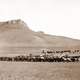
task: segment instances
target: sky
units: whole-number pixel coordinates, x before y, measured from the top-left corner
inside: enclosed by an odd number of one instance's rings
[[[27,23],[27,24],[29,27],[31,29],[35,31],[42,31],[48,34],[60,36],[64,36],[73,38],[78,39],[80,39],[80,0],[0,0],[0,21],[4,21],[16,19],[20,19]]]

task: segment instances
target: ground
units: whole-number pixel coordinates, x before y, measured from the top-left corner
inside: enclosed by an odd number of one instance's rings
[[[80,80],[80,62],[72,63],[73,62],[67,63],[61,63],[63,62],[58,63],[52,62],[54,63],[42,62],[0,62],[0,80]]]

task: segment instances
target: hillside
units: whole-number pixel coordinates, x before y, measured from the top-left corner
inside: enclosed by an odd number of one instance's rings
[[[16,48],[22,47],[23,48],[27,47],[27,48],[31,47],[36,48],[41,47],[39,48],[44,47],[44,48],[49,47],[49,48],[51,47],[55,48],[53,47],[65,48],[74,47],[72,48],[77,47],[79,47],[80,45],[80,40],[73,39],[65,37],[59,36],[57,36],[46,34],[42,32],[35,32],[30,29],[29,28],[25,22],[21,20],[10,20],[12,21],[0,22],[0,52],[4,52],[4,50],[7,54],[7,50],[9,52],[14,52],[15,54],[15,50],[18,51],[21,49],[13,49]],[[9,49],[5,49],[7,48],[9,47]],[[20,50],[23,51],[23,49]]]
[[[56,36],[45,34],[41,32],[35,32],[30,29],[29,28],[27,25],[27,24],[20,20],[11,20],[13,21],[1,22],[0,25],[0,43],[5,46],[19,46],[17,45],[21,46],[19,45],[24,46],[32,46],[30,47],[34,46],[39,47],[40,46],[41,47],[45,46],[45,47],[49,46],[54,47],[64,47],[68,46],[66,47],[70,46],[68,47],[73,46],[80,46],[80,41],[78,40],[73,39],[60,36]]]

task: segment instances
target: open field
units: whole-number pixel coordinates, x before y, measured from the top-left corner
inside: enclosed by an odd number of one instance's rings
[[[79,61],[78,63],[71,63],[73,62],[68,63],[64,63],[60,62],[61,63],[57,63],[53,62],[55,63],[41,62],[0,62],[0,80],[80,80],[80,65]]]

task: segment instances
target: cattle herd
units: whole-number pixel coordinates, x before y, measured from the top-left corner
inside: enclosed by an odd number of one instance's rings
[[[7,56],[3,57],[0,57],[0,61],[14,61],[19,62],[17,61],[26,62],[79,62],[80,60],[80,51],[79,50],[75,50],[72,52],[71,50],[61,51],[55,51],[47,50],[49,51],[42,50],[41,54],[39,55],[31,55],[33,54],[26,55],[20,55],[11,57],[9,56],[5,57]],[[69,56],[69,54],[70,54],[70,55]],[[71,54],[72,54],[72,55],[71,56]],[[76,54],[78,55],[75,55]]]

